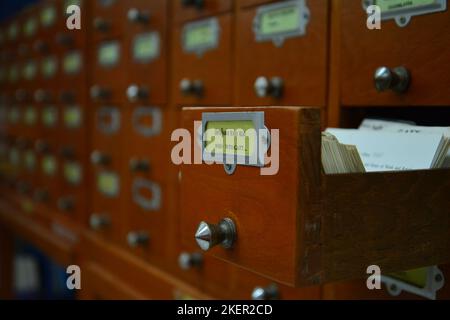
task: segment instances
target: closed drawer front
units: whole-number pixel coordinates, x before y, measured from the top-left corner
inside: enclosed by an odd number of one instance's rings
[[[126,5],[129,1],[115,0],[96,0],[92,2],[92,29],[93,29],[91,41],[95,42],[114,37],[121,37],[124,33],[127,20],[126,19]]]
[[[284,135],[280,138],[279,149],[279,162],[284,165],[279,167],[278,174],[262,176],[257,166],[239,166],[231,176],[226,173],[223,164],[211,165],[182,165],[181,198],[181,225],[183,241],[187,245],[196,246],[194,237],[201,221],[217,225],[225,217],[232,220],[236,229],[236,240],[228,250],[219,246],[211,249],[210,253],[216,257],[255,271],[285,283],[295,283],[293,276],[295,268],[296,218],[299,209],[298,204],[299,192],[298,188],[299,170],[298,164],[300,160],[295,150],[299,142],[298,127],[299,118],[298,109],[283,108],[251,109],[232,109],[225,111],[225,120],[230,111],[238,112],[259,111],[264,114],[264,125],[270,129],[282,128]],[[194,137],[198,136],[197,129],[193,129],[194,121],[201,121],[203,113],[220,112],[220,109],[204,108],[193,108],[183,110],[183,127],[190,130]]]
[[[447,62],[450,45],[450,39],[447,35],[450,31],[450,11],[444,11],[429,13],[423,7],[405,8],[402,15],[391,16],[392,11],[384,11],[387,19],[381,21],[381,30],[369,30],[366,24],[368,16],[363,8],[361,1],[355,1],[341,6],[341,16],[340,20],[342,25],[341,36],[341,103],[346,106],[427,106],[448,105],[450,100],[450,94],[448,90],[450,83],[450,68]],[[404,67],[409,74],[409,85],[407,80],[398,81],[407,77],[398,73],[398,67]],[[410,21],[403,17],[415,11],[424,13],[417,16],[413,14]],[[430,1],[437,3],[445,3],[445,1]],[[439,10],[440,5],[434,5],[435,9]],[[378,70],[377,80],[375,83],[375,74]]]
[[[232,68],[231,51],[231,25],[232,19],[230,14],[220,16],[196,21],[184,24],[176,28],[174,36],[174,55],[173,66],[174,78],[173,76],[174,99],[177,104],[188,105],[205,104],[226,105],[231,103],[232,84],[231,77]]]
[[[238,104],[243,105],[305,105],[324,106],[326,97],[327,55],[327,29],[328,1],[321,0],[313,1],[297,0],[293,1],[281,1],[266,5],[240,10],[238,15],[237,54],[238,73],[237,78]]]
[[[164,104],[167,100],[167,79],[166,75],[168,71],[167,65],[168,61],[167,46],[167,1],[156,1],[152,2],[142,1],[138,1],[130,4],[129,14],[137,15],[141,20],[133,21],[129,21],[126,41],[126,49],[128,52],[128,75],[126,92],[124,93],[130,103],[141,103]]]
[[[123,74],[127,74],[126,70],[125,49],[121,40],[116,39],[100,42],[94,46],[91,52],[93,67],[92,81],[89,94],[92,102],[123,102],[126,97],[126,92],[125,88],[126,84],[126,78]]]

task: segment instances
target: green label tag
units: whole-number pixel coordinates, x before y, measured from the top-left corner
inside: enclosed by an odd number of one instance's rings
[[[47,155],[42,158],[42,164],[41,162],[42,170],[46,176],[53,176],[56,174],[57,168],[57,163],[55,157],[50,155]]]
[[[63,67],[64,73],[69,74],[75,74],[79,72],[81,68],[82,64],[82,58],[81,54],[77,51],[76,52],[72,52],[68,54],[64,57],[63,63]]]
[[[203,24],[205,25],[200,25],[196,27],[193,27],[188,30],[185,35],[185,48],[189,51],[195,51],[196,48],[200,47],[204,47],[213,46],[216,41],[216,35],[215,31],[212,26],[208,24]]]
[[[24,159],[24,160],[26,168],[30,171],[33,171],[36,167],[36,157],[33,151],[29,150],[25,152]]]
[[[44,78],[48,79],[53,77],[56,73],[57,69],[57,61],[55,57],[46,57],[42,62],[41,69],[42,75],[43,73]]]
[[[411,9],[415,8],[434,4],[437,0],[376,0],[376,4],[380,7],[382,13],[384,12],[388,12],[398,10]]]
[[[69,106],[71,107],[66,107],[64,111],[64,123],[67,128],[72,129],[78,128],[81,126],[82,120],[82,116],[80,108],[76,106]]]
[[[42,112],[42,122],[44,126],[48,128],[56,126],[58,118],[58,112],[56,108],[57,107],[48,106],[50,107],[45,107]]]
[[[120,46],[118,42],[110,42],[104,44],[99,47],[98,52],[98,61],[101,66],[111,67],[117,64],[119,60],[120,56]]]
[[[152,33],[148,33],[137,35],[134,40],[133,47],[133,56],[135,60],[146,62],[151,60],[155,58],[159,55],[159,35],[153,31]]]
[[[402,272],[398,272],[388,275],[390,276],[397,279],[405,282],[415,286],[419,288],[424,288],[427,284],[428,267],[425,267],[424,268],[420,268],[412,270]]]
[[[28,126],[32,126],[36,124],[37,120],[37,112],[35,108],[31,106],[30,106],[25,110],[24,119],[24,123]]]
[[[30,61],[28,62],[27,62],[23,70],[23,75],[24,79],[29,80],[33,80],[36,75],[37,71],[36,61]]]
[[[207,122],[205,136],[206,142],[205,151],[210,154],[223,155],[228,155],[249,156],[254,153],[257,139],[257,134],[252,120],[243,120],[241,121],[211,121]]]
[[[9,26],[8,31],[8,37],[10,40],[14,40],[16,39],[18,35],[19,27],[17,23],[13,23],[13,24]]]
[[[261,16],[260,33],[261,35],[268,36],[274,35],[280,33],[292,32],[298,30],[300,27],[300,8],[296,5],[291,6],[272,10],[265,13]]]
[[[82,177],[82,169],[80,165],[77,163],[73,162],[71,163],[66,163],[64,166],[64,176],[66,180],[69,184],[75,185],[79,185],[81,183]]]
[[[18,81],[19,75],[19,67],[16,65],[14,65],[10,67],[9,72],[9,81],[12,83],[14,83]]]
[[[8,122],[13,125],[18,124],[18,123],[20,119],[20,111],[18,107],[13,107],[9,110],[8,115]]]
[[[35,18],[31,18],[27,20],[24,26],[23,32],[26,37],[30,37],[34,35],[36,33],[37,27],[37,22]]]
[[[103,194],[108,197],[116,197],[119,193],[120,188],[119,185],[119,178],[117,174],[110,172],[102,172],[97,175],[97,186],[99,191]]]
[[[50,6],[45,8],[41,11],[40,19],[43,26],[48,28],[54,25],[56,20],[56,9],[54,6]]]

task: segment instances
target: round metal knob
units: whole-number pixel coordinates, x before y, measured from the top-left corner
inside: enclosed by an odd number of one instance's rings
[[[91,98],[96,100],[107,99],[110,97],[110,92],[108,89],[100,87],[101,86],[95,85],[91,87],[90,92]]]
[[[38,53],[44,54],[48,52],[49,51],[49,47],[47,43],[45,41],[41,40],[37,40],[34,44],[33,49]]]
[[[70,34],[66,33],[58,33],[56,36],[56,42],[60,45],[68,47],[71,47],[74,43],[74,39]]]
[[[64,103],[69,104],[74,102],[75,100],[75,93],[71,91],[62,91],[60,95],[60,99],[62,103]]]
[[[91,160],[92,164],[97,165],[108,165],[111,161],[111,160],[110,156],[103,153],[99,151],[93,151],[91,155]]]
[[[59,210],[68,212],[73,210],[75,206],[75,202],[74,202],[73,198],[69,197],[62,197],[64,198],[59,198],[57,202],[57,206]]]
[[[256,95],[261,98],[270,97],[276,98],[280,98],[283,94],[283,90],[284,86],[283,80],[279,77],[274,77],[270,79],[270,80],[265,77],[258,77],[255,82],[254,86]]]
[[[180,91],[181,91],[183,95],[194,95],[200,98],[203,94],[204,90],[203,82],[200,80],[196,80],[192,81],[189,79],[182,79],[180,83]]]
[[[17,185],[17,190],[20,194],[24,195],[28,193],[30,191],[31,187],[29,183],[24,181],[19,181]]]
[[[102,18],[98,17],[96,17],[93,22],[94,28],[99,31],[103,32],[107,32],[110,28],[110,23],[106,20]]]
[[[135,248],[139,246],[147,245],[149,240],[149,236],[147,232],[143,231],[133,231],[128,233],[127,238],[127,242],[130,247]]]
[[[91,229],[95,230],[99,230],[109,226],[111,222],[109,215],[105,214],[95,214],[95,213],[90,216],[89,223]]]
[[[148,172],[150,169],[150,164],[149,160],[143,159],[138,159],[135,158],[131,159],[129,164],[130,168],[131,171],[136,172],[140,171],[144,172]]]
[[[399,67],[392,69],[383,66],[379,68],[375,71],[374,78],[375,87],[378,92],[382,92],[384,91],[391,90],[395,92],[400,93],[406,92],[409,86],[411,77],[409,71],[403,67]]]
[[[215,246],[220,245],[224,248],[231,248],[236,240],[236,228],[234,223],[230,218],[225,218],[216,225],[212,224],[202,221],[199,225],[196,232],[195,237],[197,243],[202,250],[207,251]]]
[[[128,88],[126,93],[129,101],[132,102],[136,102],[139,100],[143,100],[147,98],[148,98],[149,94],[148,88],[136,85],[130,85]]]
[[[35,102],[40,103],[49,103],[51,100],[51,93],[43,89],[39,89],[35,91],[34,96]]]
[[[204,0],[181,0],[181,2],[184,7],[188,7],[190,6],[194,7],[198,9],[202,9],[204,6]]]
[[[17,89],[15,93],[15,97],[18,102],[24,102],[29,99],[29,94],[26,90],[22,89]]]
[[[257,287],[253,290],[252,295],[252,300],[274,300],[279,299],[279,292],[278,288],[275,284],[271,284],[265,288],[259,287]]]
[[[40,153],[48,153],[50,150],[50,145],[46,142],[42,140],[37,140],[35,143],[35,150]]]
[[[202,266],[203,262],[203,255],[200,253],[190,253],[184,252],[179,255],[179,257],[178,262],[181,269],[186,270],[188,270],[195,267],[199,267]]]
[[[150,19],[150,15],[146,12],[143,12],[139,10],[136,8],[132,8],[128,10],[127,16],[129,21],[135,23],[140,23],[144,24],[148,23]]]
[[[34,195],[33,197],[36,202],[47,202],[49,198],[49,194],[47,190],[45,189],[37,189],[36,191],[35,189]]]
[[[60,150],[60,155],[65,158],[68,159],[73,159],[75,156],[75,151],[73,147],[69,146],[62,146]]]

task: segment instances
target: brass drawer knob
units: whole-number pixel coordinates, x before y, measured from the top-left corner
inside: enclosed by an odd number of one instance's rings
[[[262,287],[258,287],[254,288],[254,289],[251,296],[253,301],[254,300],[274,300],[279,299],[279,291],[278,287],[274,284],[272,284],[264,288]]]
[[[402,93],[407,91],[410,83],[411,77],[409,71],[403,67],[399,67],[392,69],[383,66],[379,68],[375,71],[374,78],[375,87],[378,92],[382,92],[384,91],[391,90],[398,93]]]
[[[24,89],[19,89],[15,91],[15,97],[18,103],[19,102],[26,102],[29,98],[30,96],[28,92]]]
[[[67,47],[72,47],[70,46],[74,45],[74,39],[70,34],[61,32],[56,35],[56,42],[60,45]]]
[[[91,155],[91,163],[95,165],[106,165],[110,164],[111,160],[111,157],[108,155],[96,150],[97,151],[93,151]]]
[[[200,253],[190,253],[184,252],[179,255],[178,261],[179,265],[179,267],[183,270],[188,270],[197,267],[201,267],[203,263],[203,255]]]
[[[127,97],[130,102],[137,102],[137,101],[146,99],[149,95],[149,91],[146,87],[135,85],[133,84],[128,87],[126,93]]]
[[[63,198],[59,198],[57,202],[57,206],[59,210],[67,212],[72,211],[75,207],[75,203],[73,198],[69,197],[61,197]]]
[[[204,8],[204,0],[181,0],[182,6],[185,7],[194,7],[199,10]]]
[[[128,233],[127,237],[127,241],[128,245],[132,248],[135,248],[139,246],[143,246],[147,245],[149,240],[149,236],[147,232],[143,231],[133,231]]]
[[[37,140],[35,143],[35,150],[40,153],[46,153],[50,152],[50,146],[46,141],[42,140]]]
[[[49,46],[45,41],[41,40],[37,40],[34,44],[33,47],[34,51],[41,54],[44,54],[49,52]]]
[[[136,8],[130,8],[127,14],[127,17],[130,22],[136,23],[147,24],[150,20],[150,14],[146,12],[141,11]]]
[[[63,103],[69,104],[75,102],[75,93],[71,91],[62,91],[60,95],[60,101]]]
[[[207,251],[216,246],[221,245],[222,247],[227,249],[232,247],[236,239],[236,228],[234,223],[230,218],[225,218],[217,224],[210,224],[206,222],[202,221],[199,225],[196,232],[195,237],[197,243],[202,250]]]
[[[35,91],[34,96],[35,102],[40,103],[47,103],[51,102],[51,93],[43,89],[39,89]]]
[[[36,189],[34,193],[33,198],[35,201],[40,203],[47,202],[49,199],[49,192],[45,189]]]
[[[95,85],[91,87],[90,92],[91,98],[95,100],[103,100],[108,99],[111,95],[110,89],[104,88],[98,85]]]
[[[263,77],[258,77],[255,82],[254,86],[256,95],[261,98],[271,97],[274,98],[281,98],[283,94],[284,84],[282,78],[278,77],[274,77],[270,79]]]
[[[129,164],[131,172],[148,172],[150,169],[150,162],[148,161],[150,160],[133,158],[134,159],[131,159]]]
[[[75,159],[75,151],[73,147],[69,146],[62,146],[60,150],[60,154],[63,158],[71,160],[70,159]]]
[[[93,22],[94,28],[97,30],[101,32],[107,32],[110,28],[110,23],[106,20],[102,18],[98,17],[96,17]]]
[[[90,228],[94,230],[99,230],[103,229],[107,227],[111,224],[111,221],[109,215],[105,214],[97,214],[95,213],[91,215],[89,221]]]
[[[180,90],[183,95],[191,95],[199,97],[199,98],[203,96],[204,90],[204,86],[202,81],[200,80],[191,80],[186,78],[180,81]]]

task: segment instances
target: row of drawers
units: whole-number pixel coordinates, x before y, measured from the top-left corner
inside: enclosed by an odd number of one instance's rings
[[[350,5],[322,0],[318,1],[277,1],[269,6],[253,6],[253,1],[240,6],[231,6],[231,1],[205,2],[207,9],[191,16],[181,8],[177,0],[173,6],[175,11],[175,22],[171,25],[168,16],[170,3],[162,2],[133,4],[119,0],[102,9],[94,2],[92,21],[99,17],[120,25],[103,35],[94,29],[90,52],[93,68],[93,85],[110,91],[110,101],[120,103],[126,99],[127,89],[132,83],[149,91],[148,103],[165,104],[170,94],[173,103],[180,105],[306,105],[325,106],[327,102],[329,41],[330,27],[330,11],[332,21],[338,20],[337,48],[333,48],[333,54],[339,54],[340,101],[344,106],[409,105],[421,106],[432,105],[446,105],[449,98],[445,89],[449,81],[444,61],[446,49],[449,45],[447,38],[442,36],[448,28],[448,12],[441,12],[414,17],[408,25],[402,28],[392,20],[383,21],[381,30],[369,30],[366,25],[367,14],[358,1]],[[280,23],[270,15],[293,20],[302,27],[292,34],[275,33],[261,34],[257,27],[259,20],[269,19],[269,23]],[[119,27],[129,9],[136,7],[151,12],[152,18],[144,26],[129,30]],[[410,73],[410,84],[407,92],[401,93],[395,92],[393,81],[383,82],[383,76],[396,77],[394,68],[404,66]],[[388,92],[378,92],[374,79],[375,71],[384,66],[390,68],[376,78],[378,89]],[[169,59],[172,73],[167,80],[166,72]],[[431,38],[436,45],[421,45]],[[144,55],[147,62],[138,61],[140,54]],[[172,37],[168,39],[167,34],[173,27]],[[123,19],[111,19],[123,15]],[[172,53],[167,55],[169,46]]]

